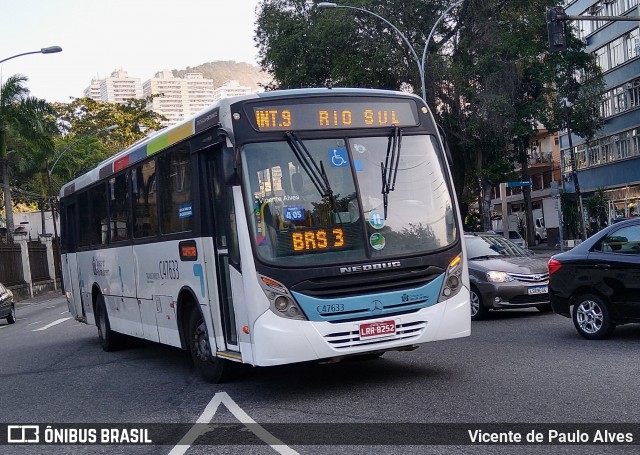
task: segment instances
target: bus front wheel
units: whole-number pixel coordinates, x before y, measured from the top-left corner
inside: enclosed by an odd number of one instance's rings
[[[230,379],[233,365],[228,360],[213,356],[205,323],[200,312],[196,309],[191,312],[189,326],[189,346],[193,362],[196,368],[204,379],[209,382],[216,383],[224,382]]]

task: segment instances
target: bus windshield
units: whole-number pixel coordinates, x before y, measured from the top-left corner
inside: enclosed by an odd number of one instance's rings
[[[246,144],[241,148],[246,196],[251,206],[250,227],[259,258],[266,262],[289,266],[328,264],[423,253],[447,246],[455,241],[458,235],[454,221],[453,204],[441,162],[437,156],[435,139],[430,135],[398,136],[398,130],[390,137],[339,137],[331,139],[291,139],[287,141]]]

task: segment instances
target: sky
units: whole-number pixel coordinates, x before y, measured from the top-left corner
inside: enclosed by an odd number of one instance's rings
[[[21,74],[29,77],[26,85],[31,95],[52,102],[69,102],[71,97],[81,97],[93,78],[105,78],[117,69],[125,69],[131,77],[139,77],[143,83],[162,69],[180,69],[218,60],[230,60],[257,64],[257,49],[253,40],[258,0],[0,0],[0,60],[25,52],[38,51],[43,47],[59,46],[63,49],[61,53],[47,54],[40,53],[18,57],[0,64],[0,74],[3,83],[9,75]]]

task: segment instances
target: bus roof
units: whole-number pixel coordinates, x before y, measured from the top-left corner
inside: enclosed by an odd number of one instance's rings
[[[132,164],[157,153],[211,126],[210,117],[216,116],[216,122],[227,128],[231,128],[230,109],[231,105],[245,100],[308,96],[344,95],[355,95],[402,96],[415,98],[422,101],[418,96],[404,92],[378,89],[350,88],[308,88],[304,89],[277,90],[221,99],[212,105],[176,124],[153,133],[103,161],[91,170],[62,186],[60,196],[67,196],[82,188],[86,187]],[[200,124],[205,126],[199,129]]]

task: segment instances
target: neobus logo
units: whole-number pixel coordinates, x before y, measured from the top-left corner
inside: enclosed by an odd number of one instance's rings
[[[353,273],[373,271],[401,267],[401,261],[393,261],[391,262],[387,262],[370,264],[358,265],[352,266],[340,267],[340,274],[349,273]]]

